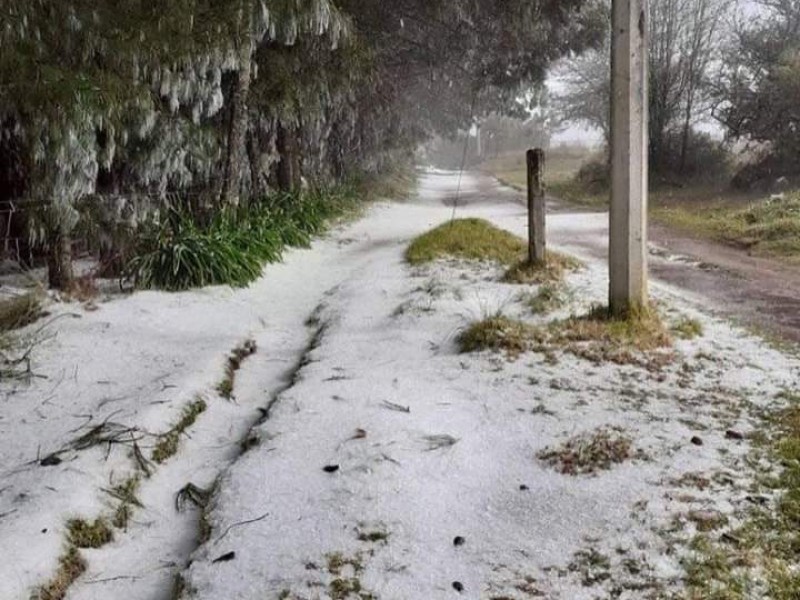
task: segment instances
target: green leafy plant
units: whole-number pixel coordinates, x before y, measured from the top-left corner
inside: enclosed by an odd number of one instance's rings
[[[186,209],[172,207],[160,218],[146,226],[141,233],[138,251],[127,267],[125,275],[141,288],[180,291],[213,285],[247,286],[260,276],[264,265],[279,261],[285,247],[307,247],[314,236],[323,233],[330,221],[354,208],[360,199],[354,186],[340,186],[332,189],[314,189],[302,192],[274,194],[248,206],[222,211],[205,223]]]

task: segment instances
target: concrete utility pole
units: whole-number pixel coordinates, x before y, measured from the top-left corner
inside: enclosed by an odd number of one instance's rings
[[[625,314],[644,307],[648,304],[647,242],[648,140],[648,0],[613,0],[612,21],[612,120],[611,127],[612,191],[610,214],[610,309],[615,314]]]

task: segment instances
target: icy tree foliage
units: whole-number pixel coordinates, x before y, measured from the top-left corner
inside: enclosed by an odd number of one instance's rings
[[[400,0],[390,3],[371,0],[127,0],[3,0],[0,15],[0,136],[18,151],[4,158],[19,172],[25,197],[36,204],[36,242],[67,237],[80,217],[75,207],[91,198],[116,204],[123,198],[155,206],[169,195],[183,195],[205,208],[257,198],[270,188],[298,186],[301,179],[320,181],[340,179],[358,171],[380,171],[434,133],[453,131],[475,115],[513,111],[521,90],[540,84],[550,61],[597,42],[599,29],[592,0]]]

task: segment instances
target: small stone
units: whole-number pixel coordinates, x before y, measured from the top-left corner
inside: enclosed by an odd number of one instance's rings
[[[464,586],[460,581],[456,581],[452,583],[452,585],[453,589],[460,593],[464,591]]]
[[[732,440],[744,440],[744,434],[738,431],[732,430],[728,430],[725,435],[727,439]]]
[[[212,563],[216,563],[227,562],[232,560],[236,557],[236,553],[233,551],[227,553],[220,556],[212,561]]]
[[[45,467],[56,466],[61,464],[63,460],[56,455],[51,455],[46,457],[40,461],[40,465]]]
[[[693,438],[692,436],[691,442],[692,444],[697,446],[701,446],[704,444],[703,440],[699,437],[698,436],[694,436]]]
[[[523,484],[519,486],[520,491],[527,491],[529,490],[529,486],[524,484]]]
[[[456,536],[453,541],[454,546],[461,546],[465,544],[465,538],[461,536]]]
[[[328,465],[324,467],[323,466],[323,471],[327,473],[334,473],[338,471],[339,471],[340,467],[339,465]]]

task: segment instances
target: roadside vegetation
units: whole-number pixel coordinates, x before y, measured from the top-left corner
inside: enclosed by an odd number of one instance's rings
[[[507,269],[503,277],[503,282],[528,285],[544,283],[555,284],[562,282],[567,272],[578,270],[584,266],[581,262],[573,257],[549,250],[543,263],[530,263],[527,258],[527,245],[522,239],[482,219],[470,218],[450,221],[414,239],[406,252],[406,260],[412,265],[419,265],[442,259],[455,259],[485,261],[493,261]]]
[[[649,214],[654,222],[684,233],[743,249],[757,256],[777,258],[795,262],[800,261],[800,191],[775,194],[734,189],[726,178],[698,179],[688,178],[679,185],[669,181],[653,181],[649,197]],[[609,180],[604,162],[585,150],[582,163],[570,174],[562,170],[554,174],[546,172],[548,194],[572,205],[601,210],[608,210],[610,198]],[[500,180],[521,182],[517,188],[524,189],[526,177],[524,161],[508,157],[503,161],[490,161],[485,168]],[[516,170],[506,170],[511,164]]]
[[[527,294],[523,296],[523,300],[533,314],[537,315],[546,314],[558,309],[566,305],[570,292],[562,283],[542,284],[535,294]]]
[[[324,190],[277,194],[251,206],[222,210],[206,224],[199,223],[187,209],[174,208],[166,212],[163,217],[146,226],[139,237],[135,256],[126,267],[126,275],[137,287],[178,291],[211,285],[246,286],[259,277],[265,264],[279,261],[286,247],[307,247],[313,237],[322,233],[333,220],[356,210],[360,203],[360,192],[355,186],[341,186]]]
[[[552,360],[557,352],[568,353],[598,364],[609,362],[622,365],[633,364],[655,369],[671,362],[673,358],[672,348],[673,338],[664,322],[655,310],[646,310],[624,317],[612,316],[607,308],[598,306],[586,314],[553,321],[544,325],[536,325],[520,320],[512,319],[498,313],[470,325],[461,332],[456,341],[461,352],[465,353],[488,350],[503,352],[513,359],[528,351],[543,353]]]
[[[258,3],[250,0],[136,3],[65,1],[47,5],[27,0],[8,0],[0,27],[0,201],[16,205],[9,231],[21,243],[14,259],[26,266],[47,266],[48,286],[66,292],[75,287],[73,253],[91,257],[105,276],[119,276],[140,236],[140,226],[155,216],[156,224],[134,270],[143,286],[176,289],[221,282],[239,285],[251,279],[259,264],[278,255],[282,247],[274,240],[266,247],[235,233],[238,228],[265,230],[262,215],[242,215],[239,207],[252,206],[278,192],[304,204],[288,208],[290,216],[308,208],[302,189],[335,189],[356,177],[382,175],[413,164],[416,150],[436,136],[453,137],[469,120],[518,115],[517,92],[540,87],[553,60],[588,48],[599,36],[604,18],[588,1],[556,5],[536,18],[519,18],[533,10],[528,2],[515,0],[499,13],[493,0],[413,0],[403,4],[403,36],[381,2],[367,0]],[[458,43],[442,43],[441,22],[459,29]],[[300,214],[300,237],[319,224],[317,215]],[[172,234],[179,237],[187,259],[165,243]],[[264,231],[282,240],[285,221]],[[500,79],[486,65],[501,65],[505,76]],[[491,101],[468,102],[477,95]],[[181,277],[164,276],[176,268]]]
[[[722,535],[698,534],[692,542],[692,554],[686,562],[691,597],[723,600],[743,600],[754,597],[767,597],[776,600],[792,600],[800,597],[800,575],[797,571],[797,552],[800,545],[800,392],[788,390],[775,399],[783,406],[766,417],[763,426],[764,436],[759,436],[753,455],[754,460],[768,459],[778,470],[760,477],[755,490],[751,490],[752,498],[775,497],[775,501],[755,503],[752,509]]]
[[[406,251],[406,260],[414,266],[445,258],[494,261],[504,265],[511,265],[520,259],[526,249],[525,243],[515,235],[494,226],[486,220],[472,218],[450,221],[415,239]]]
[[[578,171],[592,154],[592,150],[583,146],[569,145],[561,145],[550,148],[546,153],[546,183],[551,193],[554,188],[571,180]],[[512,153],[507,151],[485,161],[481,168],[495,177],[501,182],[508,186],[521,191],[525,191],[527,187],[526,156],[524,148]]]
[[[755,255],[769,257],[778,257],[800,262],[800,191],[784,196],[780,196],[753,204],[745,209],[728,203],[719,203],[698,209],[684,205],[657,208],[653,214],[657,221],[692,234],[713,239],[726,244],[745,249]]]
[[[177,453],[181,438],[190,427],[195,423],[197,419],[207,408],[207,403],[203,398],[199,397],[192,402],[184,407],[180,419],[166,432],[160,435],[156,444],[153,449],[151,459],[158,464],[162,464]]]
[[[555,251],[547,250],[544,261],[540,263],[530,262],[527,258],[513,265],[506,273],[503,278],[504,282],[524,285],[539,284],[548,284],[552,285],[563,282],[566,273],[579,270],[584,266],[582,262],[575,258]]]
[[[6,298],[0,299],[0,334],[22,328],[38,320],[44,314],[43,305],[43,294],[38,290],[10,296]]]
[[[597,430],[579,435],[568,440],[558,447],[544,449],[537,454],[537,458],[563,475],[590,475],[602,471],[611,469],[615,465],[636,458],[642,458],[642,454],[634,449],[633,442],[625,433],[611,428],[602,428]]]

